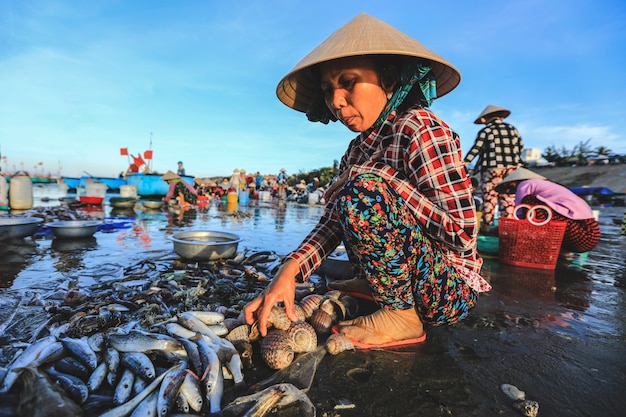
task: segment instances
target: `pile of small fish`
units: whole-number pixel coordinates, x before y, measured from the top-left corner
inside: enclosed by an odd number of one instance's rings
[[[204,398],[208,399],[210,413],[216,413],[220,411],[224,380],[222,364],[226,365],[231,379],[237,384],[243,384],[241,361],[234,347],[218,336],[197,317],[206,317],[202,311],[198,316],[189,312],[180,314],[179,321],[187,324],[187,329],[194,334],[194,338],[171,337],[134,328],[127,331],[121,328],[114,329],[107,333],[95,333],[88,337],[75,338],[67,336],[62,329],[56,329],[55,334],[40,339],[24,350],[9,367],[0,390],[0,394],[6,394],[20,377],[25,369],[31,369],[22,383],[26,389],[29,378],[45,379],[49,378],[64,389],[66,396],[60,395],[59,409],[74,410],[69,415],[77,415],[75,405],[81,406],[86,403],[91,394],[103,394],[108,390],[112,392],[112,404],[117,407],[102,415],[115,416],[129,415],[132,411],[139,415],[154,415],[165,416],[172,410],[175,402],[180,410],[187,412],[191,409],[197,412],[202,410]],[[17,412],[33,405],[33,398],[27,397],[20,400]],[[157,372],[162,363],[175,363],[165,371]]]
[[[195,264],[144,261],[124,271],[124,278],[95,285],[86,289],[70,288],[60,303],[43,300],[48,319],[33,333],[12,344],[15,352],[0,387],[0,397],[15,405],[17,415],[30,417],[96,415],[107,416],[161,416],[180,414],[220,415],[225,398],[236,399],[247,393],[249,384],[244,379],[244,369],[259,368],[253,361],[253,344],[260,345],[259,354],[271,369],[282,369],[290,364],[297,353],[310,351],[318,346],[317,334],[328,336],[332,324],[355,313],[356,301],[337,292],[316,295],[312,284],[298,288],[297,312],[301,320],[293,324],[280,306],[275,307],[270,320],[273,327],[262,341],[255,327],[244,324],[241,309],[265,288],[271,275],[280,263],[280,258],[271,252],[241,253],[234,259]],[[225,407],[233,415],[243,415],[254,407],[257,416],[266,415],[272,408],[298,402],[305,411],[313,408],[307,397],[296,388],[283,384],[268,388],[260,397],[266,410],[260,413],[258,404],[241,401]],[[330,335],[326,345],[331,354],[353,348],[347,339],[337,335]],[[55,403],[54,414],[49,409]]]
[[[23,217],[29,217],[40,218],[47,222],[62,220],[93,220],[93,218],[86,213],[80,213],[70,207],[62,205],[57,206],[47,207],[40,206],[34,207],[23,213]]]

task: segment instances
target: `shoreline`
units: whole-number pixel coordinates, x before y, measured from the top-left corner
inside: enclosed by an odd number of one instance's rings
[[[606,187],[617,193],[626,193],[626,164],[618,164],[616,165],[599,165],[564,167],[534,167],[529,169],[551,180],[567,187]]]

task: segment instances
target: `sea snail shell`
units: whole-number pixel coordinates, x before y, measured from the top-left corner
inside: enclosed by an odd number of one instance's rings
[[[317,347],[317,335],[313,327],[308,323],[304,321],[301,321],[293,323],[287,332],[290,337],[293,351],[297,353],[309,352],[313,350]]]
[[[322,310],[318,309],[313,312],[311,316],[308,320],[311,325],[315,330],[317,332],[321,334],[326,334],[330,333],[333,324],[334,324],[332,316]]]
[[[331,334],[327,339],[325,345],[326,349],[331,355],[335,355],[344,351],[348,350],[352,350],[356,349],[348,337],[342,334]]]
[[[284,330],[288,329],[291,325],[291,321],[288,316],[284,308],[276,306],[274,306],[270,312],[270,314],[268,318],[268,322],[275,328],[280,330]]]
[[[283,330],[271,329],[261,341],[260,354],[270,368],[277,370],[282,369],[292,363],[295,355],[293,350],[290,336]]]
[[[324,298],[324,296],[317,294],[309,294],[302,299],[299,304],[303,310],[307,319],[312,315],[313,311],[317,310]]]

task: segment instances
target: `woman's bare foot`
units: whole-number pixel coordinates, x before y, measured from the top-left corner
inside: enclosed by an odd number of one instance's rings
[[[374,345],[392,342],[419,338],[424,335],[423,325],[415,309],[411,308],[406,310],[401,310],[381,309],[369,315],[356,318],[356,319],[345,321],[339,323],[339,331],[352,340],[361,343]]]

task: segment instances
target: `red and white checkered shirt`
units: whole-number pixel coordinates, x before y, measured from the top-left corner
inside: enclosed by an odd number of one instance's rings
[[[397,191],[431,240],[443,250],[469,285],[478,292],[490,290],[489,284],[479,276],[482,260],[476,251],[477,233],[477,220],[471,188],[471,182],[462,159],[459,137],[447,124],[429,110],[413,106],[398,118],[394,111],[382,125],[370,132],[364,132],[351,142],[340,163],[339,172],[350,169],[350,179],[361,173],[371,173],[382,177]],[[343,238],[335,203],[329,203],[319,223],[309,234],[298,248],[287,256],[298,262],[304,279],[308,278],[337,246]]]

